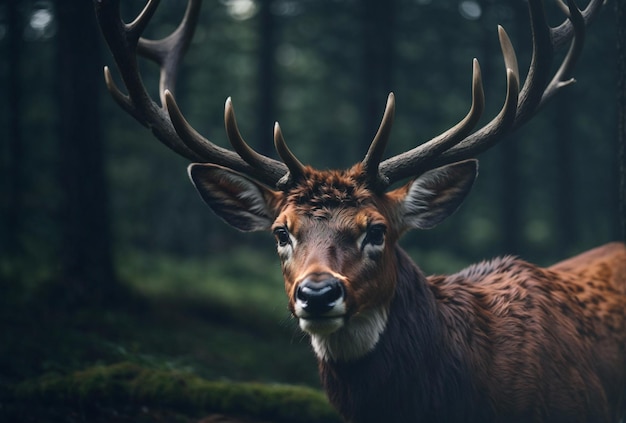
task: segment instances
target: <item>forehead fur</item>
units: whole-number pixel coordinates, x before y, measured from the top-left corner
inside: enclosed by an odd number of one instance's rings
[[[364,175],[360,164],[346,170],[329,170],[321,171],[306,167],[305,176],[299,184],[287,191],[287,202],[294,207],[296,212],[315,217],[324,217],[330,211],[339,207],[352,207],[356,208],[373,203],[373,194],[366,186],[364,182]]]

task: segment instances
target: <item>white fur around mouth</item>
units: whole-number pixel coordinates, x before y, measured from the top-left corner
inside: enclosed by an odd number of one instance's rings
[[[313,318],[305,318],[303,317],[299,318],[299,325],[302,330],[312,335],[328,335],[340,329],[344,324],[344,318],[343,314],[338,316],[324,316]]]
[[[333,304],[331,309],[322,314],[312,314],[306,311],[305,303],[298,300],[295,304],[295,315],[298,319],[300,328],[305,332],[311,335],[317,334],[326,336],[338,330],[344,326],[346,314],[346,305],[343,300],[337,301]]]

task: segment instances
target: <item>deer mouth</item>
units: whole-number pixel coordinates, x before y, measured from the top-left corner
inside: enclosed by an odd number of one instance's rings
[[[310,316],[304,317],[298,317],[299,325],[303,331],[312,335],[328,335],[342,328],[345,324],[346,316],[343,314],[339,315],[333,314],[335,315]]]
[[[337,301],[331,304],[328,309],[322,312],[316,310],[312,310],[304,303],[300,301],[296,301],[295,305],[294,316],[298,319],[299,327],[305,332],[311,335],[328,335],[344,327],[348,319],[346,311],[346,305],[344,301]]]

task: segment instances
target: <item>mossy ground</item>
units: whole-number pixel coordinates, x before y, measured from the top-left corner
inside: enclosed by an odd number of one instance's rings
[[[54,414],[64,410],[68,414],[81,414],[86,417],[111,419],[135,414],[135,418],[149,419],[157,414],[169,413],[168,419],[193,421],[209,413],[233,416],[256,421],[279,422],[324,422],[337,421],[336,416],[329,407],[325,397],[321,392],[307,387],[256,383],[217,381],[210,381],[184,371],[151,369],[135,363],[123,362],[107,366],[99,365],[64,375],[52,373],[19,383],[13,389],[9,400],[6,404],[7,412],[15,413],[23,403],[35,403],[44,408],[51,407]],[[41,421],[38,415],[24,415],[25,410],[21,410],[24,421]],[[49,412],[47,419],[55,415]]]

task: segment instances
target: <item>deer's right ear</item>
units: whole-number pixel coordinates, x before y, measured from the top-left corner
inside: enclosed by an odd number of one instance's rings
[[[188,168],[188,173],[194,185],[203,199],[217,215],[232,226],[242,231],[252,231],[269,230],[275,218],[275,214],[272,205],[279,194],[235,171],[214,164],[191,164]]]

